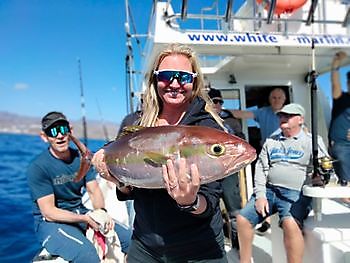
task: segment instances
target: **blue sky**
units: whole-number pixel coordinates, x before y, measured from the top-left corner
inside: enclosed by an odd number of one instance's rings
[[[40,117],[49,111],[54,110],[62,111],[71,119],[78,119],[82,116],[80,104],[80,87],[78,65],[77,58],[81,59],[83,85],[84,89],[87,119],[101,120],[100,108],[103,120],[119,123],[127,112],[125,81],[126,83],[125,64],[126,47],[124,26],[125,20],[125,1],[119,0],[3,0],[0,4],[0,110],[30,116]],[[152,0],[129,0],[138,32],[143,33],[148,22],[148,16]],[[329,74],[317,78],[320,88],[325,89],[329,97]],[[348,67],[341,70],[343,84],[345,88],[345,81],[344,74]],[[235,1],[235,7],[240,5],[242,1]],[[209,6],[212,1],[205,1]]]

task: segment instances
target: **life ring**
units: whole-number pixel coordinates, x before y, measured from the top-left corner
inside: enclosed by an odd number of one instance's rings
[[[278,15],[279,15],[283,13],[292,13],[296,10],[303,6],[307,1],[308,0],[276,0],[276,4],[274,13]],[[268,10],[270,6],[271,1],[267,0],[257,0],[257,3],[262,4],[263,4],[264,8]]]

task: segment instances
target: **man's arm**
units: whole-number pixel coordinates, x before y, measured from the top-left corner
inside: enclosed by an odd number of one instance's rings
[[[232,110],[231,112],[235,118],[242,119],[254,119],[254,113],[252,111],[238,110]]]
[[[86,189],[90,198],[92,205],[94,209],[104,208],[105,206],[104,197],[100,188],[96,180],[93,180],[86,183]]]
[[[71,212],[70,211],[58,208],[55,205],[55,199],[54,194],[50,194],[37,199],[37,202],[40,210],[46,221],[52,222],[71,223],[76,223],[83,222],[91,225],[94,229],[98,229],[98,225],[87,215],[83,214],[78,214]]]
[[[266,198],[266,188],[268,169],[269,171],[268,160],[267,147],[266,142],[265,142],[259,155],[255,170],[254,183],[255,187],[254,188],[254,192],[256,195],[257,199],[262,197]]]
[[[341,52],[336,53],[332,61],[331,70],[331,77],[332,93],[333,99],[337,99],[341,96],[342,92],[340,81],[339,72],[339,68],[342,60],[347,56],[345,52],[339,51]]]

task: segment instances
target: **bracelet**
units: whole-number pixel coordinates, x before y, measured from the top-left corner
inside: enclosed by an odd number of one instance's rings
[[[198,195],[197,195],[195,200],[192,204],[188,205],[181,205],[177,204],[178,208],[182,211],[187,212],[192,212],[197,210],[200,206],[200,199]]]
[[[99,208],[102,210],[107,213],[107,209],[105,208]]]
[[[335,68],[331,68],[331,71],[338,71],[340,67],[339,66]]]

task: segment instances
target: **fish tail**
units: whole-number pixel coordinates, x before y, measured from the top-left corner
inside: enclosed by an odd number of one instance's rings
[[[77,182],[84,178],[91,166],[92,154],[90,150],[78,139],[71,134],[69,135],[74,144],[76,145],[79,151],[81,156],[80,163],[80,167],[78,172],[74,179],[74,182]]]

